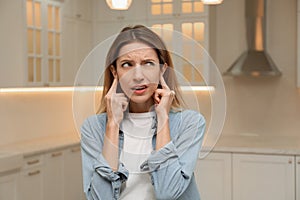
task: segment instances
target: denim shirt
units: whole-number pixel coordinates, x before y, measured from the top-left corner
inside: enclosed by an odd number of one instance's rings
[[[148,158],[140,167],[142,171],[149,171],[151,178],[152,184],[154,188],[156,199],[161,200],[200,200],[200,196],[197,187],[194,175],[194,171],[201,146],[205,130],[205,119],[200,113],[190,110],[186,110],[178,112],[169,112],[169,122],[171,141],[159,150],[155,150],[156,140],[156,131],[157,123],[156,116],[152,128],[154,134],[152,139],[153,151]],[[129,175],[128,171],[124,165],[120,163],[117,171],[113,171],[104,157],[102,151],[106,128],[106,123],[107,119],[106,112],[98,115],[93,115],[85,120],[81,128],[81,145],[83,172],[83,179],[84,191],[88,200],[115,200],[119,199],[121,191],[124,186]],[[120,129],[119,134],[119,152],[123,147],[124,134]]]

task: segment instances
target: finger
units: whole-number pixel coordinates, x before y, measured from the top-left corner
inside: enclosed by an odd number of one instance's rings
[[[126,97],[124,93],[116,93],[114,96],[117,98],[119,98]]]
[[[118,82],[117,78],[114,78],[113,82],[108,92],[109,93],[116,93]]]
[[[153,97],[156,104],[157,102],[157,105],[160,101],[160,95],[158,93],[154,93]]]
[[[164,79],[163,75],[161,74],[160,78],[160,82],[162,86],[163,89],[169,89],[168,85],[167,84]]]
[[[123,112],[127,109],[128,103],[127,101],[123,102],[122,103],[122,110]]]

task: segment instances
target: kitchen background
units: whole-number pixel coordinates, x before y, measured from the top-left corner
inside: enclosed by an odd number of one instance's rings
[[[227,112],[226,119],[222,133],[222,137],[246,137],[249,143],[237,144],[238,147],[245,144],[248,148],[254,137],[259,144],[268,143],[270,139],[278,138],[276,145],[288,144],[286,140],[291,137],[294,142],[300,141],[300,90],[297,86],[297,14],[300,10],[297,0],[268,0],[266,5],[267,11],[267,50],[282,73],[281,77],[239,77],[223,76],[227,98]],[[47,137],[53,138],[71,134],[78,136],[72,113],[72,92],[16,92],[12,93],[0,92],[0,122],[1,132],[0,149],[9,145]],[[224,0],[222,4],[206,6],[209,11],[207,24],[209,37],[208,44],[210,54],[217,65],[221,73],[225,72],[246,48],[245,35],[245,15],[244,10],[245,2],[241,0]],[[0,19],[1,33],[0,42],[1,46],[0,53],[1,66],[0,71],[0,88],[8,88],[12,85],[19,87],[24,85],[24,62],[27,55],[24,50],[27,43],[26,38],[26,27],[24,23],[25,1],[19,0],[0,0]],[[62,25],[63,33],[69,34],[74,43],[62,35],[62,44],[66,44],[63,40],[68,40],[68,45],[72,45],[73,54],[65,53],[64,62],[76,69],[88,52],[104,38],[106,33],[100,37],[102,19],[99,19],[99,13],[109,9],[104,2],[99,3],[100,0],[66,0],[57,2],[62,2],[63,14]],[[121,13],[119,18],[105,24],[111,24],[111,31],[118,32],[125,23]],[[63,69],[65,74],[69,74],[70,79],[66,80],[67,85],[72,85],[75,70]],[[299,191],[299,185],[294,184],[292,192]],[[300,199],[300,195],[292,198],[276,197],[280,199]],[[140,8],[140,12],[147,13],[147,7]],[[129,24],[142,22],[138,20],[129,20]],[[135,8],[138,4],[133,0],[132,7]],[[64,27],[73,27],[65,31]],[[299,152],[300,142],[297,147]],[[97,21],[93,18],[98,16]],[[172,23],[172,20],[165,20]]]

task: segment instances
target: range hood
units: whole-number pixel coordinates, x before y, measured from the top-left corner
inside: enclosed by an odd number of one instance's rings
[[[272,59],[268,54],[265,49],[266,45],[266,39],[265,41],[266,33],[266,10],[265,6],[266,0],[245,0],[246,29],[247,46],[247,50],[243,53],[241,55],[231,66],[223,75],[241,76],[239,75],[256,76],[280,76],[281,73],[276,66]]]

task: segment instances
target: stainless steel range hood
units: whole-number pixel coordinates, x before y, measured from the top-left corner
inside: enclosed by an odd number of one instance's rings
[[[276,66],[272,59],[268,54],[265,49],[266,45],[266,39],[265,41],[266,33],[266,10],[265,6],[266,0],[245,0],[246,27],[246,32],[247,44],[248,48],[232,65],[223,75],[229,75],[238,76],[242,75],[253,76],[277,76],[281,75],[281,73]]]

